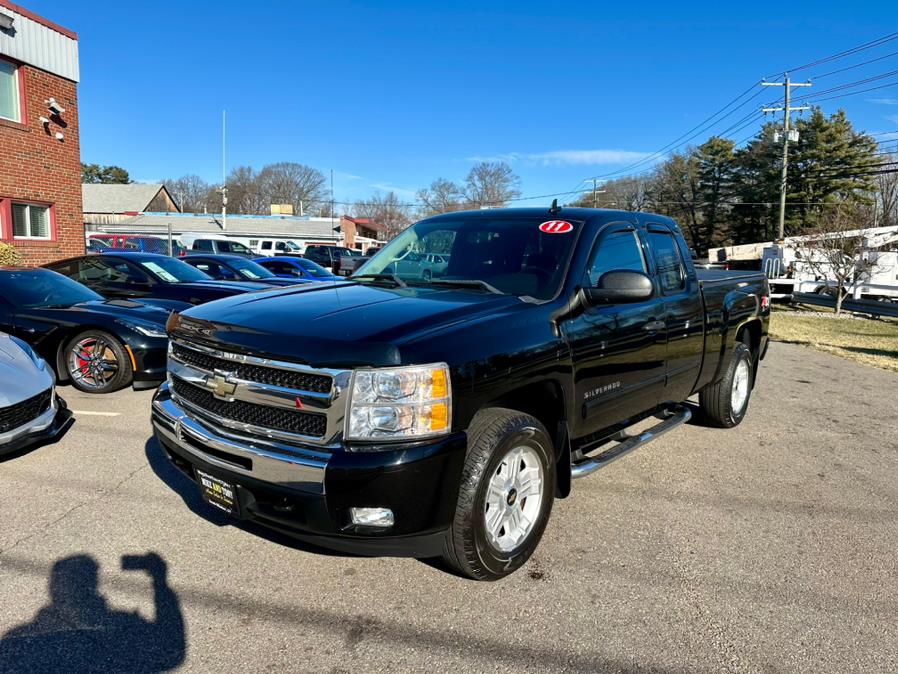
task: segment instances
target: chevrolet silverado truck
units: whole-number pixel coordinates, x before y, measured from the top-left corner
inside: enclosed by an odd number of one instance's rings
[[[444,214],[414,223],[348,279],[226,298],[170,316],[168,376],[151,403],[155,434],[167,455],[217,508],[320,545],[357,554],[442,558],[451,570],[474,579],[495,580],[515,571],[531,556],[547,526],[554,500],[571,494],[572,480],[589,474],[687,420],[695,410],[709,424],[732,428],[742,421],[768,341],[769,289],[762,273],[712,271],[697,273],[679,227],[668,217],[644,213],[556,207],[549,209],[504,209]],[[444,256],[448,263],[442,275],[429,277],[396,263],[411,251]]]

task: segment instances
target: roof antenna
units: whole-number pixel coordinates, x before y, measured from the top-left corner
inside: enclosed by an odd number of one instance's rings
[[[559,207],[557,202],[557,198],[553,198],[552,204],[549,210],[550,214],[554,215],[560,212],[561,208]]]

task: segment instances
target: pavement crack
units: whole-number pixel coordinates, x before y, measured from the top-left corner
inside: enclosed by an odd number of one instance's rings
[[[143,464],[130,472],[130,473],[108,489],[101,491],[96,497],[87,499],[73,505],[57,517],[27,535],[16,540],[10,545],[5,548],[0,549],[0,556],[35,538],[42,536],[57,524],[85,506],[97,502],[102,502],[107,497],[117,491],[139,473],[147,468],[147,464]]]

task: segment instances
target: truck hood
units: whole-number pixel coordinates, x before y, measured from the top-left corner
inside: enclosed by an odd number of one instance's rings
[[[396,288],[341,282],[313,284],[259,294],[239,295],[192,308],[182,314],[174,335],[196,340],[226,349],[303,362],[313,367],[385,366],[401,364],[401,346],[452,325],[488,317],[501,320],[501,316],[527,306],[518,297],[492,294],[475,290],[437,289],[417,287]]]

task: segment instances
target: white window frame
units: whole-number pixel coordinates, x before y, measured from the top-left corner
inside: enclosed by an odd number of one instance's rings
[[[15,91],[17,96],[16,103],[18,118],[8,117],[0,114],[0,119],[18,123],[22,123],[23,117],[22,103],[23,99],[21,85],[22,87],[22,80],[19,72],[20,66],[13,62],[5,59],[0,58],[0,62],[12,66],[15,85]]]
[[[25,240],[48,241],[53,240],[53,218],[51,205],[10,200],[10,206],[9,210],[10,216],[10,231],[13,240]],[[35,236],[31,235],[23,236],[16,235],[14,208],[17,206],[25,206],[27,209],[27,221],[28,231],[31,232],[31,208],[42,208],[46,210],[47,224],[47,236]]]

